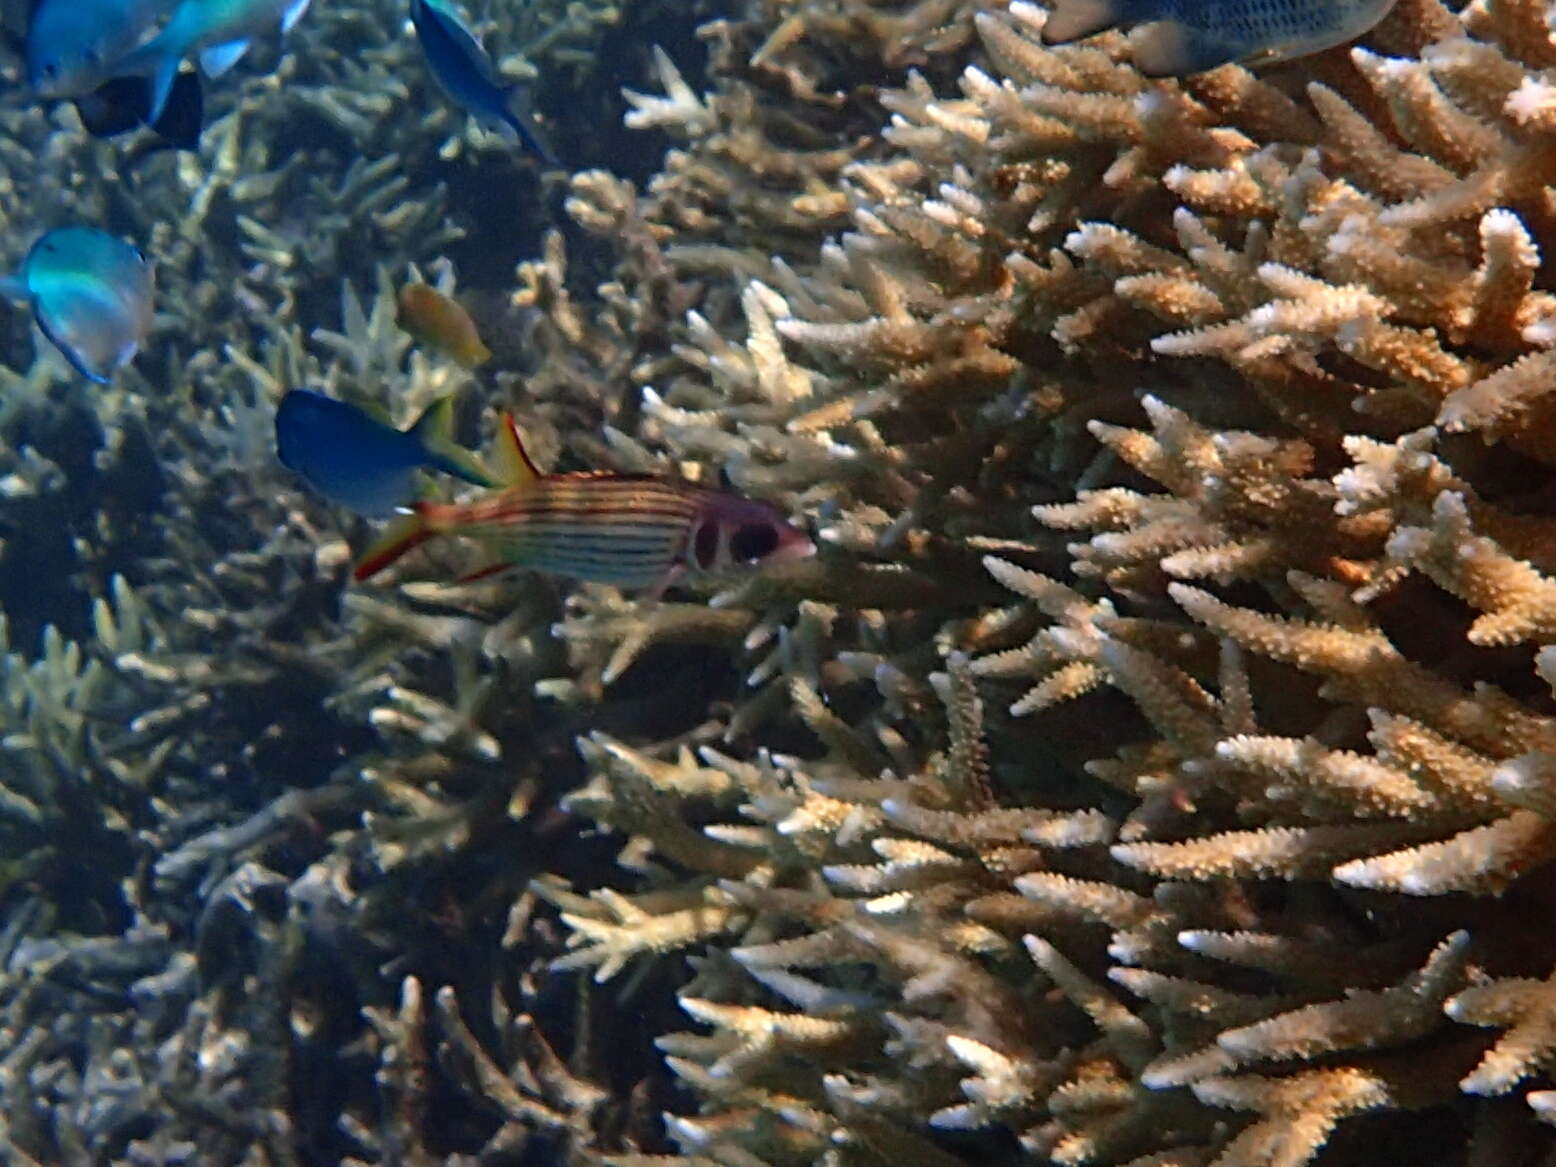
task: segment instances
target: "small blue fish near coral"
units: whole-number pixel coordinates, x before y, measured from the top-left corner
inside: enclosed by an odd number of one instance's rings
[[[141,127],[149,129],[156,136],[152,144],[134,154],[140,158],[163,148],[196,152],[203,129],[203,90],[198,71],[185,70],[178,73],[163,111],[154,121],[150,119],[151,88],[149,79],[142,77],[118,77],[105,82],[92,92],[75,98],[74,104],[84,129],[96,138],[112,138]]]
[[[445,0],[411,0],[411,18],[428,67],[437,83],[454,102],[513,144],[521,144],[552,166],[561,165],[527,111],[523,86],[501,84],[491,61],[477,40]]]
[[[248,50],[252,38],[267,32],[279,23],[283,33],[290,31],[308,8],[309,0],[180,0],[167,23],[154,38],[130,53],[114,69],[115,75],[148,75],[152,78],[151,99],[147,122],[155,122],[162,114],[181,62],[193,52],[199,51],[201,67],[209,77],[218,77],[232,67]]]
[[[1233,62],[1254,66],[1272,64],[1322,51],[1360,36],[1379,22],[1392,6],[1395,0],[1060,0],[1042,29],[1044,44],[1063,44],[1124,23],[1150,25],[1130,38],[1131,60],[1147,76],[1185,76]]]
[[[366,517],[383,517],[413,501],[417,494],[416,471],[427,468],[440,470],[477,485],[491,487],[497,484],[475,457],[452,441],[453,397],[445,397],[432,404],[408,430],[399,430],[357,407],[315,391],[306,389],[287,392],[278,406],[275,423],[279,460],[327,499]]]
[[[353,569],[356,581],[369,578],[421,543],[440,535],[463,536],[487,547],[494,561],[463,578],[462,583],[512,568],[524,568],[658,594],[687,575],[719,575],[754,570],[814,555],[814,543],[772,504],[663,475],[583,472],[540,474],[525,452],[511,415],[502,415],[494,468],[505,488],[460,504],[415,503],[412,513],[398,518]]]
[[[107,383],[116,369],[132,360],[152,324],[155,284],[152,264],[135,245],[90,227],[66,227],[47,232],[33,244],[17,276],[5,278],[0,290],[29,302],[40,329],[76,370],[97,383]]]
[[[25,44],[25,56],[29,83],[42,97],[69,98],[88,94],[113,76],[117,64],[139,44],[172,9],[174,0],[41,0],[29,19]]]

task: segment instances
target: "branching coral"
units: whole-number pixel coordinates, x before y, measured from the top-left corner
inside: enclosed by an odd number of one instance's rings
[[[527,220],[535,252],[500,299],[476,288],[498,368],[477,381],[408,348],[389,323],[393,283],[414,266],[451,291],[490,283],[489,258],[461,248],[473,173],[512,165],[445,108],[398,123],[428,83],[399,38],[337,10],[267,79],[230,92],[201,162],[164,163],[130,215],[165,269],[169,308],[136,374],[74,409],[95,423],[94,481],[44,437],[61,382],[46,360],[7,376],[1,514],[51,507],[99,613],[6,658],[0,1045],[7,1151],[25,1160],[176,1161],[212,1131],[211,1160],[398,1162],[824,1163],[1046,1161],[1107,1167],[1541,1161],[1552,1103],[1548,991],[1556,948],[1540,934],[1556,851],[1556,555],[1550,513],[1551,44],[1542,5],[1406,1],[1364,41],[1258,77],[1233,65],[1177,82],[1142,78],[1121,34],[1048,50],[1035,4],[750,2],[703,26],[708,76],[682,50],[641,55],[627,121],[675,140],[657,175],[573,174],[564,209],[583,235]],[[323,510],[267,459],[271,401],[304,380],[406,419],[437,394],[466,393],[471,436],[513,407],[542,463],[676,474],[772,499],[819,534],[817,559],[662,601],[526,578],[443,588],[457,562],[410,558],[382,591],[338,591],[358,528]],[[585,87],[612,67],[592,47],[662,10],[649,1],[494,12],[493,42]],[[83,175],[102,150],[13,105],[6,129],[57,162],[0,194],[18,225],[42,199],[101,217],[113,200]],[[105,876],[71,917],[55,857],[78,847],[85,805],[99,809]],[[168,529],[154,538],[104,500],[150,450]],[[358,156],[284,151],[286,117],[302,114],[353,136]],[[315,1106],[297,1096],[311,1074],[331,1084]]]
[[[815,516],[831,552],[810,574],[734,595],[769,603],[746,644],[787,632],[785,693],[741,708],[726,736],[789,742],[795,715],[826,745],[820,758],[796,743],[740,763],[702,751],[748,791],[688,800],[657,750],[634,782],[666,785],[652,817],[594,795],[573,805],[633,837],[623,855],[663,896],[698,871],[774,937],[731,949],[751,985],[719,962],[726,926],[681,937],[711,951],[682,995],[713,1035],[677,1037],[671,1051],[707,1113],[671,1126],[687,1157],[819,1155],[818,1133],[868,1159],[864,1119],[1019,1132],[1026,1149],[1064,1163],[1278,1163],[1371,1161],[1339,1133],[1353,1114],[1448,1113],[1468,1094],[1508,1091],[1549,1056],[1532,1013],[1553,953],[1517,922],[1541,907],[1552,852],[1546,577],[1551,565],[1541,381],[1548,328],[1544,36],[1536,9],[1405,5],[1369,39],[1262,80],[1232,66],[1174,84],[1142,80],[1118,36],[1053,51],[1039,46],[1043,11],[1022,3],[961,17],[979,49],[954,93],[916,75],[880,95],[892,122],[853,141],[829,191],[808,187],[766,214],[733,181],[729,104],[763,71],[794,61],[762,122],[822,98],[809,66],[825,23],[793,14],[742,64],[721,29],[720,88],[639,106],[689,138],[642,215],[708,241],[663,250],[671,269],[716,272],[734,285],[721,302],[709,288],[644,400],[635,451],[708,465]],[[990,743],[995,775],[975,807],[946,792],[925,721],[932,674],[958,718],[972,715],[969,671],[994,688],[1021,681]],[[743,1032],[791,1033],[783,1016],[824,1003],[842,1044],[784,1064]],[[616,608],[569,631],[633,645],[663,617]],[[934,592],[982,556],[1016,606]],[[764,257],[719,236],[753,220],[787,229]],[[673,820],[765,858],[746,873],[728,852],[678,842]],[[890,592],[831,591],[836,572],[889,572]],[[761,195],[822,156],[777,149]],[[1025,990],[1031,959],[1061,989],[1068,1015]],[[1080,825],[1087,802],[1118,812],[1117,836]],[[1487,1111],[1469,1154],[1512,1144]],[[919,62],[943,70],[965,43],[950,35]],[[1410,1155],[1410,1119],[1371,1127]],[[621,783],[620,763],[586,753],[600,782]],[[1081,846],[1053,852],[1040,815]],[[1441,910],[1412,912],[1405,897],[1439,898]],[[979,1009],[998,1009],[1000,1031],[980,1028]],[[1047,764],[1018,766],[1019,743]]]

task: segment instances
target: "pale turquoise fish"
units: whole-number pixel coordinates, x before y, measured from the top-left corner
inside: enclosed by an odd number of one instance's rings
[[[1117,25],[1142,24],[1149,25],[1130,38],[1131,60],[1147,76],[1183,76],[1234,62],[1250,65],[1267,65],[1316,53],[1356,38],[1371,29],[1391,8],[1395,0],[1059,0],[1042,30],[1042,40],[1048,45],[1065,43]]]
[[[152,100],[147,122],[159,119],[182,60],[198,50],[201,67],[211,77],[219,76],[233,66],[249,48],[252,39],[280,24],[283,33],[289,31],[306,10],[310,0],[180,0],[166,26],[151,40],[128,55],[114,71],[116,75],[149,74],[152,78]]]
[[[17,275],[6,279],[0,289],[29,302],[40,329],[76,370],[97,383],[107,383],[116,369],[132,360],[150,328],[153,316],[154,283],[153,266],[136,246],[98,230],[82,226],[50,230],[35,242]]]
[[[69,98],[89,94],[111,78],[122,59],[139,45],[171,10],[175,0],[42,0],[32,15],[27,31],[25,53],[29,83],[42,97]]]

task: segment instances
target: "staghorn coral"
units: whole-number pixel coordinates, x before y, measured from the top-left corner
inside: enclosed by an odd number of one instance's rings
[[[772,605],[721,634],[772,656],[749,672],[755,690],[718,720],[730,747],[584,745],[595,779],[569,806],[623,832],[631,886],[565,908],[589,962],[612,974],[674,944],[699,952],[682,1002],[712,1032],[678,1035],[665,1046],[703,1111],[669,1125],[686,1161],[954,1154],[913,1140],[947,1130],[1016,1131],[1026,1152],[1066,1163],[1375,1161],[1381,1136],[1400,1154],[1425,1154],[1406,1111],[1473,1157],[1534,1162],[1538,1128],[1502,1105],[1453,1134],[1464,1102],[1537,1074],[1548,1053],[1536,1016],[1551,949],[1518,921],[1541,911],[1551,850],[1545,581],[1550,541],[1540,389],[1550,300],[1543,286],[1546,45],[1538,7],[1406,5],[1360,46],[1260,79],[1231,66],[1178,84],[1146,82],[1130,69],[1121,37],[1043,50],[1040,8],[1016,4],[965,16],[980,54],[945,95],[965,42],[952,34],[920,60],[935,71],[880,93],[891,124],[853,140],[828,193],[815,183],[767,215],[753,202],[817,156],[772,133],[762,183],[739,190],[724,110],[767,69],[789,79],[754,118],[771,125],[816,103],[818,21],[795,15],[759,42],[739,23],[719,29],[714,92],[697,96],[665,70],[666,104],[635,95],[639,115],[689,140],[638,213],[700,242],[663,248],[669,266],[710,280],[644,395],[637,432],[611,442],[642,464],[723,465],[736,481],[814,515],[831,552],[805,573],[720,595],[715,611]],[[955,720],[974,716],[968,669],[1012,707],[991,734],[989,805],[918,805],[937,748],[929,694],[938,682]],[[609,603],[564,626],[582,664],[606,685],[683,618]],[[1117,823],[1058,853],[1027,816],[1102,807]],[[988,552],[987,572],[1019,602],[996,608],[967,568]],[[792,735],[796,715],[825,746],[820,756]],[[1366,1113],[1372,1144],[1346,1137],[1350,1117]],[[1030,960],[1063,994],[1039,1000]]]
[[[628,80],[629,124],[676,139],[657,173],[572,175],[563,230],[538,213],[479,258],[456,235],[511,216],[511,206],[472,208],[471,180],[518,173],[441,103],[408,120],[427,84],[398,38],[340,7],[232,100],[200,163],[151,161],[138,219],[167,271],[170,310],[137,374],[89,401],[98,483],[39,437],[64,395],[47,359],[7,378],[5,507],[67,505],[72,585],[40,664],[11,652],[6,829],[38,858],[77,847],[58,772],[110,807],[94,919],[64,920],[62,883],[4,889],[0,1083],[12,1158],[222,1162],[991,1163],[1260,1166],[1379,1161],[1538,1163],[1551,1154],[1547,982],[1556,954],[1542,933],[1553,849],[1548,370],[1550,39],[1540,4],[1401,5],[1366,41],[1258,78],[1232,66],[1177,83],[1140,78],[1117,34],[1049,51],[1033,4],[750,2],[704,24],[708,77],[675,45]],[[773,498],[816,527],[824,554],[765,577],[662,603],[528,579],[439,588],[458,563],[412,558],[383,590],[338,592],[356,527],[304,497],[265,457],[273,395],[304,379],[405,417],[455,387],[481,417],[515,406],[543,463],[679,473]],[[412,353],[387,325],[390,285],[414,264],[487,307],[498,368],[476,380]],[[654,21],[650,3],[573,10],[553,42],[540,28],[560,6],[493,14],[492,40],[587,87],[609,67],[577,48]],[[51,163],[0,196],[19,225],[43,199],[102,215],[112,193],[82,177],[106,150],[11,104],[11,140]],[[107,500],[149,448],[163,478],[157,544]],[[322,149],[275,162],[300,111],[352,136],[355,155]],[[83,715],[81,688],[133,710],[127,738]],[[512,289],[490,285],[533,239]],[[94,631],[83,597],[112,594]]]

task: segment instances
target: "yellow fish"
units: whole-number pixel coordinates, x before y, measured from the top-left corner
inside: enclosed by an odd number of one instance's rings
[[[420,343],[443,352],[466,369],[474,369],[491,358],[491,353],[481,340],[474,324],[467,312],[456,302],[425,283],[414,283],[403,286],[398,297],[397,325]]]

